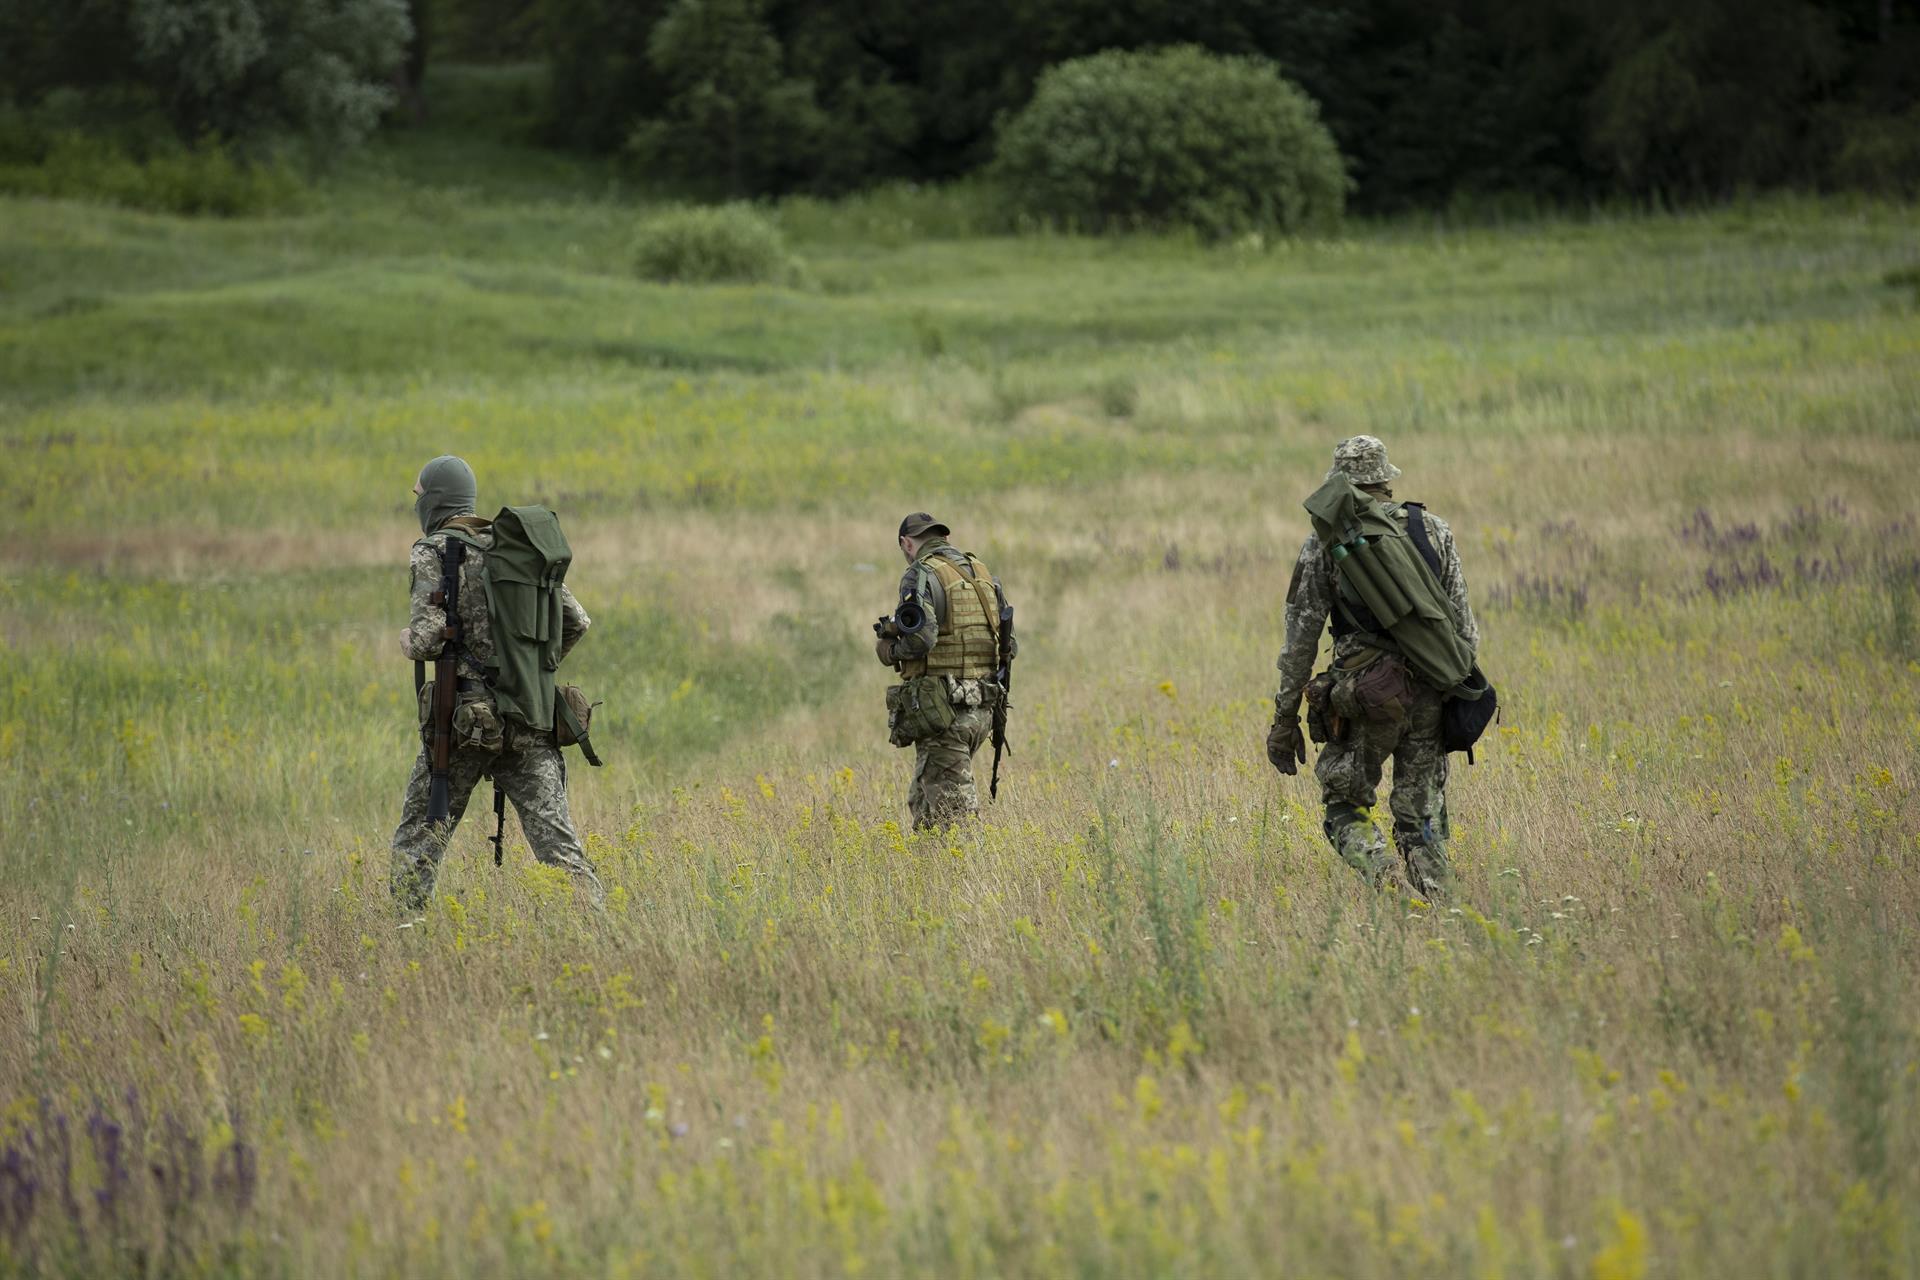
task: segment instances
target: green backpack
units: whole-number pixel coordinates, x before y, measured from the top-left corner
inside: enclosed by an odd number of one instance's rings
[[[487,549],[484,577],[494,654],[487,676],[500,715],[538,732],[558,732],[562,744],[579,743],[591,763],[599,764],[587,739],[587,728],[576,702],[584,706],[584,699],[563,697],[555,678],[562,649],[562,586],[573,556],[555,512],[537,505],[503,507],[492,521],[493,545]],[[451,529],[452,534],[476,546],[472,539]]]
[[[1394,510],[1356,487],[1345,475],[1336,474],[1304,502],[1316,534],[1331,553],[1339,588],[1366,608],[1386,634],[1383,639],[1403,656],[1420,681],[1447,696],[1477,697],[1480,690],[1464,688],[1474,670],[1475,653],[1458,635],[1452,605],[1436,574],[1410,539],[1406,524]]]

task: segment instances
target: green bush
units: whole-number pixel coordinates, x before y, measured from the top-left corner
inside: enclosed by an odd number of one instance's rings
[[[0,151],[0,192],[60,199],[84,200],[172,214],[235,216],[283,211],[297,205],[302,189],[298,179],[279,165],[241,163],[223,145],[210,141],[194,149],[176,147],[160,150],[141,163],[110,139],[70,131],[39,139],[16,124]]]
[[[1332,227],[1341,217],[1349,182],[1341,156],[1313,101],[1261,59],[1216,56],[1194,46],[1142,52],[1111,51],[1059,64],[1042,74],[1031,102],[1006,125],[999,140],[994,169],[1021,213],[1052,224],[1092,230],[1189,227],[1214,238],[1258,230],[1297,231]]]
[[[765,283],[792,280],[796,270],[779,229],[768,217],[744,203],[719,206],[682,208],[655,215],[641,224],[634,249],[636,271],[644,278],[664,282],[697,283],[726,282]]]

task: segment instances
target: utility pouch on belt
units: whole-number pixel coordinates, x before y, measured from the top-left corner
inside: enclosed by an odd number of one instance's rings
[[[1407,665],[1397,657],[1390,655],[1381,658],[1358,674],[1353,681],[1353,699],[1361,714],[1368,719],[1380,724],[1394,724],[1404,721],[1411,709],[1414,695],[1412,679]]]
[[[1328,670],[1315,675],[1307,684],[1304,692],[1306,729],[1310,740],[1318,745],[1338,739],[1331,722],[1338,718],[1331,713],[1330,699],[1335,680],[1335,672]]]
[[[556,688],[553,718],[555,743],[560,748],[577,745],[591,766],[598,767],[603,763],[592,748],[589,736],[589,729],[593,708],[601,704],[591,702],[577,686],[559,684]]]
[[[423,734],[430,734],[435,697],[435,680],[426,680],[417,687],[417,707],[419,722]]]
[[[453,743],[455,748],[474,747],[490,753],[500,753],[504,748],[504,725],[488,701],[480,698],[460,702],[456,707],[452,721]]]
[[[890,744],[902,748],[913,746],[946,730],[954,721],[955,713],[946,679],[940,676],[918,676],[888,687],[886,695]]]

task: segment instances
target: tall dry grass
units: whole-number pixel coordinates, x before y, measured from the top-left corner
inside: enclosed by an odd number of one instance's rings
[[[770,404],[860,404],[833,432],[912,422],[1013,469],[1005,486],[891,473],[827,448],[782,468],[750,381],[693,379],[700,467],[740,450],[790,502],[664,499],[570,516],[579,594],[597,621],[569,671],[608,702],[602,771],[574,768],[574,810],[612,892],[603,916],[531,860],[511,823],[503,870],[473,827],[460,832],[424,923],[402,930],[386,898],[386,844],[413,744],[406,665],[391,656],[408,527],[371,454],[333,456],[277,516],[256,488],[309,437],[245,400],[207,411],[254,433],[255,464],[203,477],[205,510],[167,519],[150,493],[112,520],[113,403],[77,399],[6,420],[21,457],[50,423],[90,441],[32,455],[76,505],[41,511],[7,550],[0,683],[0,1273],[387,1275],[1911,1275],[1920,1267],[1915,909],[1920,906],[1920,546],[1900,478],[1915,471],[1913,359],[1884,315],[1867,310],[1811,341],[1728,363],[1741,340],[1718,328],[1591,348],[1377,338],[1378,385],[1361,355],[1247,333],[1225,360],[1176,344],[1125,370],[1042,356],[987,373],[943,357],[789,384]],[[1424,909],[1367,892],[1325,847],[1311,779],[1279,780],[1261,758],[1284,587],[1324,456],[1367,404],[1406,410],[1380,424],[1413,496],[1454,523],[1506,713],[1476,763],[1453,776],[1458,895]],[[953,834],[903,832],[906,757],[889,749],[864,627],[891,599],[898,514],[929,503],[1004,577],[1024,631],[1012,756],[999,803]],[[563,425],[578,485],[644,471],[618,415]],[[1354,248],[1355,266],[1452,260],[1394,242]],[[497,419],[487,497],[524,480]],[[1560,306],[1590,318],[1599,294],[1572,291]]]

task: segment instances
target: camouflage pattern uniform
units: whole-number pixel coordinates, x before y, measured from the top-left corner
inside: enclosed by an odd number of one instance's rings
[[[877,645],[877,656],[909,676],[933,663],[957,668],[948,680],[955,716],[947,730],[915,744],[915,762],[907,801],[914,829],[940,829],[976,815],[980,804],[972,766],[973,755],[990,740],[994,712],[1003,691],[991,677],[991,659],[983,667],[977,654],[962,665],[959,659],[947,659],[956,643],[950,628],[954,614],[947,589],[932,563],[939,556],[966,572],[967,557],[946,541],[944,528],[926,521],[937,532],[922,545],[900,581],[899,600],[903,606],[916,606],[923,624],[915,630],[904,630]],[[998,580],[989,576],[995,611],[1006,601]]]
[[[1328,708],[1344,729],[1340,739],[1323,745],[1314,770],[1322,792],[1325,833],[1340,857],[1376,884],[1391,868],[1386,843],[1370,816],[1387,759],[1395,766],[1390,801],[1394,838],[1413,888],[1429,894],[1445,888],[1449,875],[1445,846],[1450,833],[1445,798],[1448,764],[1438,736],[1442,696],[1413,677],[1400,657],[1349,631],[1338,610],[1334,563],[1316,535],[1309,534],[1300,552],[1288,589],[1276,717],[1295,718],[1316,661],[1321,628],[1333,624],[1332,679]],[[1428,537],[1441,562],[1440,582],[1450,601],[1459,636],[1477,650],[1478,636],[1455,540],[1446,522],[1422,509]],[[1335,452],[1334,471],[1345,470],[1356,485],[1384,486],[1400,474],[1376,437],[1361,436],[1342,442]],[[1396,512],[1403,521],[1411,514],[1402,506]]]
[[[485,549],[493,543],[488,521],[463,515],[453,520],[480,542],[481,554],[469,548],[462,563],[458,604],[462,629],[455,739],[449,770],[449,821],[439,828],[428,823],[431,729],[422,713],[422,745],[405,790],[402,819],[392,839],[392,887],[395,898],[408,909],[421,910],[430,896],[440,860],[467,807],[472,792],[482,778],[491,777],[512,804],[537,860],[564,868],[583,882],[596,903],[602,898],[601,886],[570,819],[565,762],[551,735],[500,718],[483,677],[493,649],[484,582]],[[411,552],[411,607],[406,656],[430,662],[440,654],[446,612],[430,600],[441,584],[441,555],[450,537],[442,530],[416,541]],[[590,619],[568,589],[562,585],[562,657],[572,649],[590,625]]]

